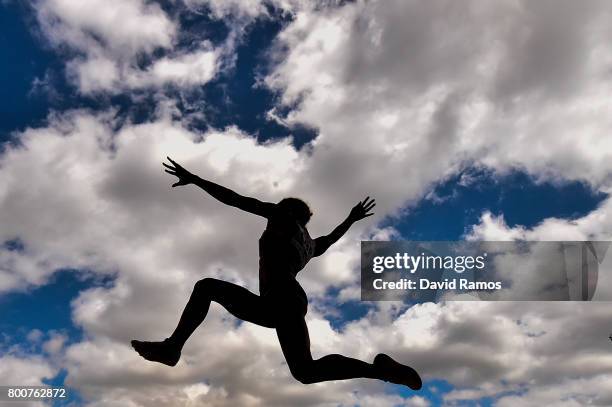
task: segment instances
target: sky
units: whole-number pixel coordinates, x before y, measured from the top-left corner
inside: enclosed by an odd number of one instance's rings
[[[1,0],[0,5],[0,327],[0,385],[66,385],[70,398],[47,405],[68,406],[543,406],[612,405],[612,308],[606,302],[458,302],[409,304],[360,301],[359,250],[361,240],[610,240],[612,236],[612,104],[612,6],[606,0],[466,1],[143,0]],[[285,196],[300,196],[314,209],[309,231],[315,237],[330,232],[366,194],[376,198],[376,214],[357,224],[322,257],[313,260],[297,277],[309,296],[308,322],[314,358],[335,352],[369,361],[381,351],[416,368],[425,379],[422,392],[366,379],[303,385],[291,377],[273,330],[237,321],[216,303],[186,346],[179,364],[172,368],[144,361],[129,346],[130,339],[159,340],[170,334],[196,280],[215,276],[257,291],[257,241],[266,224],[260,219],[224,206],[192,187],[170,188],[173,180],[160,166],[167,155],[202,177],[263,200],[277,202]]]

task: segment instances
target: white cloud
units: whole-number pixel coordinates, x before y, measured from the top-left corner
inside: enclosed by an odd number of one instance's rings
[[[0,382],[2,385],[37,386],[43,385],[42,380],[52,378],[57,373],[57,369],[52,368],[45,360],[37,356],[18,356],[6,354],[0,357]]]
[[[285,13],[293,14],[300,10],[307,9],[311,9],[319,4],[324,5],[332,4],[333,3],[322,1],[294,0],[182,0],[189,9],[199,11],[205,9],[209,11],[212,16],[217,19],[238,20],[233,23],[251,23],[254,19],[262,17],[270,17],[268,10],[269,7],[275,8]]]
[[[5,386],[40,386],[44,385],[43,380],[52,378],[58,373],[58,369],[54,368],[45,360],[38,356],[19,356],[8,354],[0,355],[0,385]],[[18,404],[25,407],[43,407],[47,405],[45,402],[35,401],[20,401]]]
[[[26,337],[28,341],[33,342],[35,343],[40,341],[44,335],[42,331],[38,329],[33,329],[28,333]]]
[[[608,198],[601,203],[595,210],[581,217],[573,219],[546,218],[532,228],[526,228],[522,226],[509,227],[505,222],[502,215],[496,216],[487,211],[482,215],[479,223],[473,226],[466,236],[471,239],[490,240],[533,240],[554,241],[559,239],[580,241],[589,240],[610,240],[612,236],[610,232],[612,225],[612,200]]]
[[[110,58],[102,55],[98,55],[85,58],[78,58],[73,60],[68,63],[67,68],[70,77],[77,83],[80,90],[84,93],[90,93],[102,89],[112,89],[119,85],[121,78],[120,70],[117,63]]]
[[[384,395],[382,383],[360,380],[304,386],[291,379],[272,331],[245,324],[238,326],[217,306],[186,349],[178,368],[155,366],[140,359],[127,345],[131,338],[161,339],[170,333],[195,281],[203,276],[221,276],[256,290],[257,238],[264,226],[263,221],[224,207],[193,188],[171,189],[160,164],[167,154],[204,177],[265,200],[276,201],[289,194],[304,197],[314,209],[312,235],[329,232],[366,193],[378,198],[377,215],[359,226],[324,259],[316,259],[300,277],[310,294],[321,296],[330,285],[344,287],[343,298],[353,298],[358,280],[356,241],[362,236],[392,237],[394,229],[376,230],[375,223],[420,200],[433,184],[469,162],[503,171],[516,165],[541,178],[584,180],[600,190],[610,187],[608,76],[610,53],[604,3],[592,1],[579,14],[572,2],[532,4],[525,2],[351,2],[339,8],[301,8],[277,41],[287,51],[265,83],[279,91],[285,103],[301,102],[286,120],[306,123],[321,130],[318,138],[298,152],[287,139],[261,144],[234,128],[197,135],[164,115],[142,125],[117,124],[110,114],[71,112],[52,117],[47,128],[29,129],[19,135],[21,146],[8,148],[0,157],[0,242],[18,237],[24,242],[24,251],[0,251],[2,291],[41,284],[59,267],[87,268],[117,275],[115,287],[86,290],[73,302],[73,320],[85,329],[88,339],[65,349],[69,380],[97,405],[167,405],[169,399],[210,405],[362,405],[424,404],[423,399]],[[316,310],[309,311],[315,357],[334,351],[370,360],[380,350],[417,367],[428,378],[444,378],[456,386],[490,394],[530,387],[521,401],[554,400],[554,386],[576,386],[579,397],[587,397],[571,378],[577,372],[589,383],[584,392],[600,389],[609,379],[609,307],[600,304],[492,303],[460,303],[443,305],[425,304],[400,312],[387,303],[336,333]],[[107,2],[96,3],[105,23],[94,22],[77,3],[46,1],[36,3],[44,31],[59,44],[67,44],[84,54],[71,65],[82,92],[146,85],[155,79],[190,86],[194,70],[205,73],[196,83],[209,80],[214,62],[204,45],[199,56],[171,49],[177,28],[158,7],[133,0],[122,15],[112,14]],[[473,233],[497,238],[606,236],[610,210],[608,200],[598,210],[576,221],[548,220],[533,230],[506,227],[502,219],[487,215]],[[155,61],[149,70],[137,70],[131,64],[137,53],[148,53],[157,47],[171,50],[169,58]],[[115,32],[107,32],[125,16],[131,20]],[[148,38],[152,26],[159,30]]]
[[[67,62],[67,72],[69,77],[82,93],[108,92],[115,93],[131,89],[146,88],[158,88],[168,84],[184,87],[204,84],[212,79],[217,73],[219,54],[205,39],[197,48],[190,50],[175,49],[179,27],[157,4],[144,2],[140,0],[118,1],[106,1],[92,0],[77,2],[62,0],[38,0],[34,5],[40,26],[47,39],[57,47],[67,46],[81,54]],[[136,63],[145,56],[151,59],[150,65],[143,68]],[[155,58],[152,53],[157,50],[166,50],[166,56]]]
[[[553,405],[561,407],[576,407],[588,405],[603,406],[609,405],[612,401],[612,392],[608,389],[612,388],[612,375],[605,374],[591,378],[578,378],[574,380],[566,380],[559,383],[551,384],[531,389],[524,395],[520,396],[514,395],[504,396],[497,401],[496,405],[500,407],[525,407],[532,406]]]
[[[50,40],[58,44],[67,43],[80,49],[87,42],[107,47],[111,52],[130,55],[140,52],[150,52],[159,47],[166,48],[171,46],[176,29],[175,25],[158,5],[154,3],[147,3],[140,0],[90,0],[78,2],[67,0],[38,0],[34,4],[44,31]]]
[[[184,3],[190,8],[198,9],[203,6],[208,7],[215,18],[220,19],[232,16],[244,19],[252,19],[263,15],[267,15],[267,11],[263,0],[258,0],[184,0]]]
[[[45,352],[53,356],[58,355],[63,350],[64,346],[68,339],[67,335],[55,331],[51,331],[49,335],[49,339],[43,343],[42,347]]]
[[[48,273],[64,265],[110,272],[117,269],[119,259],[138,260],[138,272],[145,276],[157,267],[165,267],[181,276],[183,271],[190,268],[199,275],[202,264],[221,265],[228,268],[254,269],[250,281],[256,277],[256,239],[261,223],[247,216],[238,216],[194,189],[170,190],[168,186],[171,180],[162,170],[161,162],[169,155],[181,160],[195,171],[216,178],[225,178],[224,182],[247,194],[260,195],[263,199],[278,200],[287,190],[294,173],[301,169],[300,158],[286,140],[261,146],[236,130],[229,130],[223,137],[212,131],[201,144],[194,141],[201,136],[187,132],[180,125],[163,120],[153,124],[125,127],[118,135],[111,132],[112,118],[76,112],[56,121],[48,128],[26,131],[21,137],[24,147],[8,148],[2,157],[0,179],[3,186],[2,240],[20,237],[26,246],[23,251],[2,250],[6,272],[19,270],[18,275],[26,282],[40,284]],[[251,231],[253,242],[242,254],[228,242],[245,234],[244,227]],[[217,254],[209,257],[198,241],[209,241],[211,255],[221,248],[230,251],[225,258]],[[238,223],[233,231],[223,227],[227,220],[235,218]],[[184,233],[189,233],[189,246],[177,245]],[[166,255],[178,250],[176,263]],[[210,215],[219,210],[230,219]],[[159,254],[159,261],[149,258],[151,252]],[[177,234],[173,244],[168,233]],[[36,217],[27,217],[25,213],[37,213]],[[272,161],[277,162],[274,167],[265,164]],[[215,235],[219,244],[211,240]]]
[[[73,55],[66,62],[66,72],[69,79],[82,94],[115,94],[144,88],[159,90],[170,84],[182,90],[207,83],[221,70],[232,68],[235,62],[235,49],[245,33],[247,26],[259,18],[269,18],[268,7],[272,7],[286,14],[294,14],[297,10],[313,8],[313,4],[300,0],[186,0],[166,5],[173,11],[167,13],[158,3],[141,0],[87,0],[76,2],[69,0],[34,0],[33,5],[40,30],[47,41],[62,52],[67,50]],[[224,19],[229,29],[228,37],[215,48],[199,33],[193,35],[180,25],[180,16],[186,13],[201,14],[205,9],[209,17],[218,20]],[[200,46],[194,38],[187,44],[180,42],[183,37],[199,38]]]
[[[216,60],[214,52],[202,52],[183,55],[175,59],[167,58],[163,58],[155,62],[150,70],[153,77],[161,82],[173,82],[183,86],[188,85],[197,85],[207,83],[214,75],[216,70],[215,67]]]
[[[195,281],[205,276],[218,276],[242,284],[257,292],[257,238],[264,226],[263,221],[220,204],[194,188],[170,189],[171,177],[162,172],[161,162],[168,154],[200,175],[264,200],[277,201],[287,195],[298,195],[310,168],[308,152],[297,152],[288,139],[260,144],[235,128],[199,135],[164,117],[143,125],[125,125],[115,132],[112,114],[93,115],[82,110],[52,118],[48,127],[24,131],[20,146],[9,147],[0,158],[0,166],[2,241],[18,236],[24,244],[24,251],[4,252],[25,259],[35,259],[36,267],[7,263],[7,270],[22,289],[27,284],[43,284],[51,273],[62,267],[87,268],[98,273],[118,273],[113,287],[86,290],[73,303],[73,321],[86,330],[88,339],[63,349],[65,337],[53,338],[45,343],[46,352],[64,354],[70,382],[99,402],[110,396],[119,400],[126,396],[116,383],[135,384],[129,396],[142,405],[153,405],[166,399],[161,392],[140,397],[139,382],[184,383],[175,389],[180,394],[206,376],[213,387],[204,399],[216,405],[223,397],[228,405],[287,405],[289,399],[302,399],[303,405],[349,402],[362,396],[342,396],[360,381],[321,385],[327,390],[314,393],[290,377],[273,331],[244,325],[237,329],[218,306],[184,354],[184,362],[176,369],[154,366],[138,357],[127,345],[132,338],[161,338],[172,330]],[[329,284],[345,284],[357,281],[356,271],[348,272],[355,264],[358,247],[346,241],[328,255],[346,262],[345,271],[336,263],[317,261],[302,278],[311,293],[320,295]],[[329,323],[311,311],[313,350],[319,357],[342,346],[343,339],[329,327]],[[318,203],[316,192],[306,191],[320,220],[312,227],[327,232],[349,212],[344,198],[328,209]],[[381,391],[381,385],[370,384],[368,396]],[[388,229],[373,234],[384,237],[394,232]],[[350,354],[360,355],[359,349],[350,348]],[[261,347],[260,352],[253,353],[253,347]],[[213,348],[217,357],[209,357]],[[126,371],[125,359],[131,361]]]
[[[464,162],[486,165],[500,172],[519,167],[538,178],[583,180],[598,188],[610,184],[612,146],[607,135],[612,127],[610,107],[607,100],[611,84],[609,73],[612,60],[610,13],[604,2],[592,1],[585,7],[577,7],[574,2],[549,3],[472,1],[461,5],[451,1],[423,2],[354,2],[339,9],[319,11],[304,9],[297,13],[296,18],[279,36],[279,64],[265,82],[281,92],[285,103],[301,102],[287,117],[288,122],[304,122],[322,131],[317,144],[347,145],[347,140],[359,140],[359,145],[347,148],[381,152],[380,162],[387,168],[404,164],[402,174],[395,177],[422,178],[422,182],[430,182]],[[427,167],[419,166],[422,156],[429,158]]]
[[[423,195],[427,187],[464,165],[485,166],[501,173],[516,168],[526,171],[538,180],[581,180],[604,192],[610,192],[612,170],[610,134],[612,113],[607,98],[611,83],[610,10],[604,2],[590,2],[579,10],[573,2],[467,2],[438,1],[434,2],[355,2],[336,10],[302,10],[278,38],[278,65],[265,82],[280,92],[286,105],[297,104],[284,121],[301,122],[319,129],[320,135],[313,143],[313,163],[336,175],[328,180],[335,185],[349,173],[359,179],[360,188],[372,187],[390,205],[382,210],[387,214]],[[495,394],[509,389],[499,385],[508,380],[512,391],[520,390],[522,380],[532,389],[521,399],[528,405],[540,405],[535,394],[550,383],[570,381],[571,371],[558,367],[554,357],[544,359],[531,353],[532,343],[545,349],[555,335],[533,339],[516,324],[525,317],[499,304],[462,304],[454,308],[415,308],[397,320],[413,315],[418,324],[402,329],[383,325],[378,336],[374,327],[363,328],[368,334],[346,334],[354,343],[364,336],[381,345],[394,338],[392,349],[411,349],[405,358],[435,377],[444,377],[461,388],[472,387]],[[471,235],[495,241],[522,237],[531,240],[609,239],[609,221],[612,211],[608,200],[593,212],[577,220],[548,219],[531,231],[520,226],[508,228],[502,220],[487,213]],[[593,341],[599,326],[608,326],[612,315],[602,304],[560,304],[559,308],[590,326],[584,340]],[[565,326],[563,314],[549,311],[550,304],[529,303],[530,311],[542,317],[554,332]],[[575,347],[555,345],[555,351],[584,368],[589,363],[572,358]],[[603,345],[607,336],[602,328],[596,353],[604,357]],[[601,370],[594,366],[585,376],[597,377]],[[530,360],[538,360],[539,369],[531,369]],[[326,191],[326,180],[317,180],[322,191]],[[528,312],[524,306],[515,305],[519,312]],[[427,319],[424,311],[436,312]],[[479,321],[470,318],[477,311]],[[592,313],[603,316],[600,322]]]

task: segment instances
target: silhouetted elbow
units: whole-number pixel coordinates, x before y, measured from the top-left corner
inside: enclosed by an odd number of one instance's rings
[[[313,256],[315,257],[319,256],[323,254],[328,250],[332,243],[330,239],[326,236],[324,236],[316,239],[315,240],[315,247]]]

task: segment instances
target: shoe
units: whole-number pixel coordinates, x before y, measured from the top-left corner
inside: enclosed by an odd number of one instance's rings
[[[132,346],[141,356],[147,360],[161,363],[170,366],[175,366],[180,358],[181,354],[180,350],[178,350],[166,340],[159,342],[150,342],[134,340],[130,341]]]
[[[380,352],[374,359],[373,365],[378,370],[380,379],[389,382],[397,384],[405,385],[414,390],[418,390],[422,388],[422,381],[418,373],[411,367],[400,364],[387,355]]]

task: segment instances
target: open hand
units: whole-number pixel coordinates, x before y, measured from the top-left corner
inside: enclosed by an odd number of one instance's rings
[[[163,166],[166,168],[165,171],[166,172],[177,177],[178,177],[178,182],[174,183],[172,187],[187,185],[194,182],[196,178],[196,176],[171,159],[172,158],[166,157],[172,165],[167,164],[163,162]]]
[[[375,200],[368,196],[362,201],[353,207],[348,217],[354,222],[355,222],[369,216],[373,215],[374,213],[370,211],[374,208],[375,204]]]

